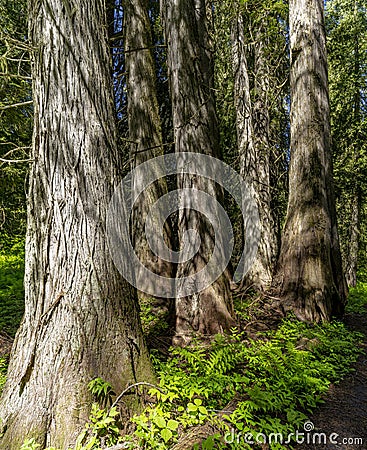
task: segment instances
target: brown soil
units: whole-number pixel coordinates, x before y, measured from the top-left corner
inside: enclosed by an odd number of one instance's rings
[[[367,450],[367,318],[367,314],[349,314],[345,316],[345,322],[349,328],[363,333],[365,337],[362,345],[365,353],[360,356],[355,366],[355,371],[343,379],[339,384],[331,386],[325,398],[325,403],[319,407],[310,420],[314,426],[314,431],[304,434],[305,443],[297,445],[296,450],[319,450],[323,449],[332,450]],[[321,442],[315,433],[323,434],[320,436]],[[307,444],[308,435],[309,439]]]

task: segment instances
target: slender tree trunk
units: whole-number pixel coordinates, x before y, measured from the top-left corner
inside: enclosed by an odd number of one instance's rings
[[[157,80],[152,52],[152,40],[148,10],[149,2],[145,0],[124,0],[125,20],[125,38],[128,102],[129,137],[132,142],[131,146],[132,168],[164,153],[156,89]],[[143,264],[150,270],[164,277],[172,278],[173,274],[173,265],[155,255],[151,250],[145,235],[145,220],[151,208],[158,199],[167,193],[166,178],[160,178],[157,182],[145,189],[143,193],[138,197],[133,214],[133,238],[135,251]],[[167,320],[172,313],[173,303],[171,299],[151,299],[143,292],[138,293],[140,301],[148,301],[158,319]],[[164,240],[169,247],[171,243],[171,229],[168,221],[162,231]],[[133,181],[135,189],[139,189],[139,185],[144,185],[144,180],[135,177]]]
[[[290,179],[288,208],[275,284],[285,310],[292,310],[300,319],[314,322],[329,320],[334,315],[341,316],[346,299],[346,288],[342,270],[339,243],[337,231],[333,186],[330,144],[330,126],[327,67],[323,10],[323,1],[290,0],[291,87],[291,146]]]
[[[168,46],[167,58],[172,104],[176,152],[199,152],[216,157],[219,153],[219,137],[213,92],[213,63],[207,27],[207,3],[203,0],[164,0],[163,5],[163,14],[165,22],[166,41]],[[231,315],[233,311],[228,277],[222,274],[211,286],[193,296],[176,299],[176,329],[175,344],[185,344],[192,334],[211,335],[222,332],[232,326],[234,322]],[[196,255],[189,261],[179,264],[177,278],[193,274],[205,267],[210,257],[213,247],[214,230],[198,212],[193,209],[190,197],[181,197],[178,222],[180,243],[184,244],[184,237],[189,229],[197,230],[201,239],[201,245]],[[214,182],[204,178],[183,174],[178,177],[178,189],[186,188],[197,189],[218,198],[219,194]]]
[[[346,275],[348,286],[355,287],[357,282],[358,260],[360,241],[360,224],[361,194],[360,181],[357,175],[353,181],[353,190],[351,200],[351,211],[349,229],[349,234],[348,251],[346,265]],[[361,100],[360,81],[361,75],[359,34],[356,33],[354,37],[354,77],[355,81],[354,92],[354,124],[353,153],[353,161],[358,174],[358,169],[360,157],[360,149],[363,145],[361,141],[359,130],[361,126]],[[355,3],[355,12],[358,6]]]
[[[263,272],[264,275],[259,277],[262,283],[262,288],[269,288],[271,284],[274,268],[278,252],[278,243],[277,232],[274,214],[272,207],[273,196],[270,171],[271,157],[272,150],[270,136],[270,109],[271,107],[269,98],[271,93],[269,68],[265,49],[267,44],[266,35],[266,23],[264,20],[257,32],[257,41],[254,51],[254,85],[256,94],[253,109],[253,117],[255,144],[258,162],[257,163],[257,189],[259,193],[259,211],[261,220],[262,232],[262,238],[260,242],[260,250],[259,259],[262,260]]]
[[[360,206],[361,202],[359,193],[355,192],[351,200],[351,212],[349,230],[349,234],[348,251],[346,265],[346,276],[347,282],[349,287],[355,287],[357,283],[358,257],[359,251],[360,229]]]
[[[26,251],[25,296],[25,314],[15,341],[10,363],[7,382],[1,402],[0,415],[3,434],[0,447],[7,450],[18,450],[25,438],[35,437],[43,448],[49,445],[64,449],[72,444],[88,416],[92,399],[87,387],[88,382],[97,376],[109,381],[117,393],[133,381],[152,378],[152,371],[141,333],[136,296],[115,268],[108,251],[105,224],[107,206],[118,180],[116,169],[120,161],[116,145],[109,53],[106,34],[106,14],[103,1],[93,0],[88,2],[52,0],[46,4],[31,0],[29,4],[29,35],[33,48],[33,84],[35,115],[33,145],[34,162],[30,178]]]
[[[256,33],[260,37],[255,48],[255,89],[257,93],[255,101],[251,101],[249,76],[248,72],[243,14],[238,12],[232,27],[232,49],[234,80],[234,93],[236,116],[237,139],[240,158],[240,169],[241,173],[253,187],[259,211],[261,228],[261,237],[257,257],[251,269],[246,277],[247,283],[260,290],[267,290],[271,284],[273,271],[277,253],[277,237],[274,218],[271,209],[270,162],[269,121],[269,106],[267,101],[269,77],[265,59],[261,32]]]

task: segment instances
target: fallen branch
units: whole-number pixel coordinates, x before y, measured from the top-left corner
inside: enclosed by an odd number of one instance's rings
[[[153,384],[146,382],[137,382],[137,383],[130,385],[123,391],[119,395],[111,406],[110,410],[118,404],[118,403],[125,394],[131,389],[138,386],[143,385],[155,388],[162,392],[161,388]]]
[[[31,162],[35,160],[33,159],[28,159],[12,160],[0,158],[0,161],[4,163],[18,163]]]
[[[29,105],[33,104],[33,100],[19,103],[17,103],[9,105],[2,106],[1,105],[0,110],[4,110],[12,108],[20,107]]]
[[[8,77],[12,78],[16,78],[26,80],[32,80],[32,77],[28,76],[22,76],[22,75],[6,73],[0,72],[0,76]]]

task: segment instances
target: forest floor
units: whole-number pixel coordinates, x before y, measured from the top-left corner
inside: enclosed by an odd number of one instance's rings
[[[296,450],[367,450],[367,304],[364,313],[346,313],[344,321],[350,330],[361,332],[365,337],[362,344],[364,352],[360,356],[354,366],[355,370],[348,375],[338,384],[332,384],[324,398],[325,402],[315,410],[308,423],[311,427],[311,431],[304,432],[304,443],[296,446]],[[11,349],[13,339],[5,333],[0,333],[0,358],[9,354]],[[302,442],[302,435],[300,435],[300,442]]]
[[[305,443],[297,445],[297,450],[367,450],[367,307],[365,314],[349,313],[345,315],[344,321],[351,330],[360,332],[364,335],[363,348],[365,354],[361,354],[358,360],[354,366],[355,371],[348,375],[338,384],[332,384],[324,398],[325,402],[316,410],[310,419],[315,429],[310,434],[309,443],[307,443],[307,434],[305,431]],[[320,442],[316,433],[320,434]]]

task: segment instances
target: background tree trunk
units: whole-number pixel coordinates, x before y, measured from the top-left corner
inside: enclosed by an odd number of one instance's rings
[[[337,233],[330,146],[330,126],[327,69],[323,7],[322,0],[290,0],[291,87],[291,151],[289,197],[288,208],[276,278],[276,285],[285,310],[293,310],[300,319],[311,321],[329,320],[332,316],[342,314],[346,297],[344,277],[342,271],[338,237]]]
[[[132,168],[155,157],[164,154],[156,88],[157,81],[152,51],[151,27],[148,12],[149,1],[145,0],[124,0],[125,40],[128,104],[129,138],[132,142],[131,147]],[[172,278],[173,274],[173,265],[155,255],[151,250],[145,235],[145,220],[151,208],[158,199],[167,193],[167,184],[165,178],[161,178],[143,191],[137,200],[134,206],[132,231],[135,251],[142,263],[151,271],[165,277]],[[158,320],[165,321],[173,314],[174,302],[170,299],[153,299],[142,292],[137,292],[141,302],[148,302]],[[171,230],[170,223],[166,221],[164,229],[159,231],[167,245],[171,247]],[[146,181],[135,177],[133,181],[135,190]]]
[[[359,33],[354,30],[354,106],[354,118],[355,126],[353,136],[353,163],[356,173],[354,178],[351,198],[350,202],[351,206],[349,232],[348,252],[346,264],[346,275],[348,286],[355,287],[357,282],[358,261],[360,242],[360,221],[361,199],[360,175],[358,170],[362,144],[359,131],[362,122],[361,117],[361,90],[360,85],[361,73]],[[356,2],[354,6],[356,15],[357,9]]]
[[[346,265],[346,276],[347,282],[349,287],[355,287],[357,283],[358,257],[359,249],[360,227],[360,206],[361,202],[359,193],[357,191],[351,199],[350,225],[349,226],[349,236],[348,251]]]
[[[246,49],[246,42],[243,16],[241,11],[236,13],[232,29],[232,49],[234,80],[234,95],[236,115],[237,142],[240,158],[240,172],[253,188],[259,211],[261,231],[258,253],[253,265],[246,276],[246,282],[259,290],[267,290],[271,285],[274,266],[277,254],[277,239],[276,228],[271,206],[270,165],[269,120],[269,106],[267,100],[269,88],[269,79],[263,47],[264,32],[258,31],[258,38],[255,48],[255,85],[256,97],[253,103],[251,99]]]
[[[199,152],[216,157],[219,156],[219,138],[213,91],[213,64],[207,25],[207,2],[200,0],[164,0],[163,5],[163,14],[165,26],[166,42],[168,46],[167,58],[173,113],[173,117],[176,152]],[[175,344],[184,344],[189,340],[192,333],[211,335],[222,332],[232,326],[234,322],[231,315],[233,311],[228,277],[223,274],[206,289],[192,296],[176,298],[176,329]],[[181,197],[178,224],[180,244],[189,229],[197,230],[201,239],[201,244],[198,252],[190,261],[178,265],[177,278],[193,274],[205,267],[213,249],[214,231],[201,214],[193,209],[190,197]],[[184,174],[178,176],[178,189],[189,188],[203,191],[218,199],[220,194],[213,181],[200,177]]]
[[[362,269],[361,276],[366,266],[365,213],[365,196],[361,195],[366,191],[367,170],[366,159],[366,133],[367,127],[365,103],[366,99],[367,73],[363,69],[367,62],[367,41],[361,37],[367,34],[367,27],[365,3],[358,0],[338,1],[327,2],[326,17],[329,37],[328,46],[329,54],[331,110],[332,114],[332,140],[335,165],[337,206],[340,225],[339,229],[344,266],[348,283],[351,287],[356,281],[357,270]]]
[[[50,445],[63,449],[73,442],[88,416],[92,398],[86,386],[89,381],[98,376],[111,383],[117,393],[133,381],[152,378],[152,371],[142,336],[136,296],[115,268],[108,251],[105,227],[106,209],[118,179],[119,156],[116,147],[112,88],[110,80],[110,60],[106,34],[106,12],[102,0],[92,0],[88,2],[52,0],[46,4],[31,0],[29,4],[29,36],[34,49],[33,62],[33,83],[35,114],[33,145],[34,162],[30,179],[26,252],[25,292],[26,297],[25,314],[15,341],[0,410],[2,430],[1,449],[18,450],[25,438],[35,437],[43,448]]]

